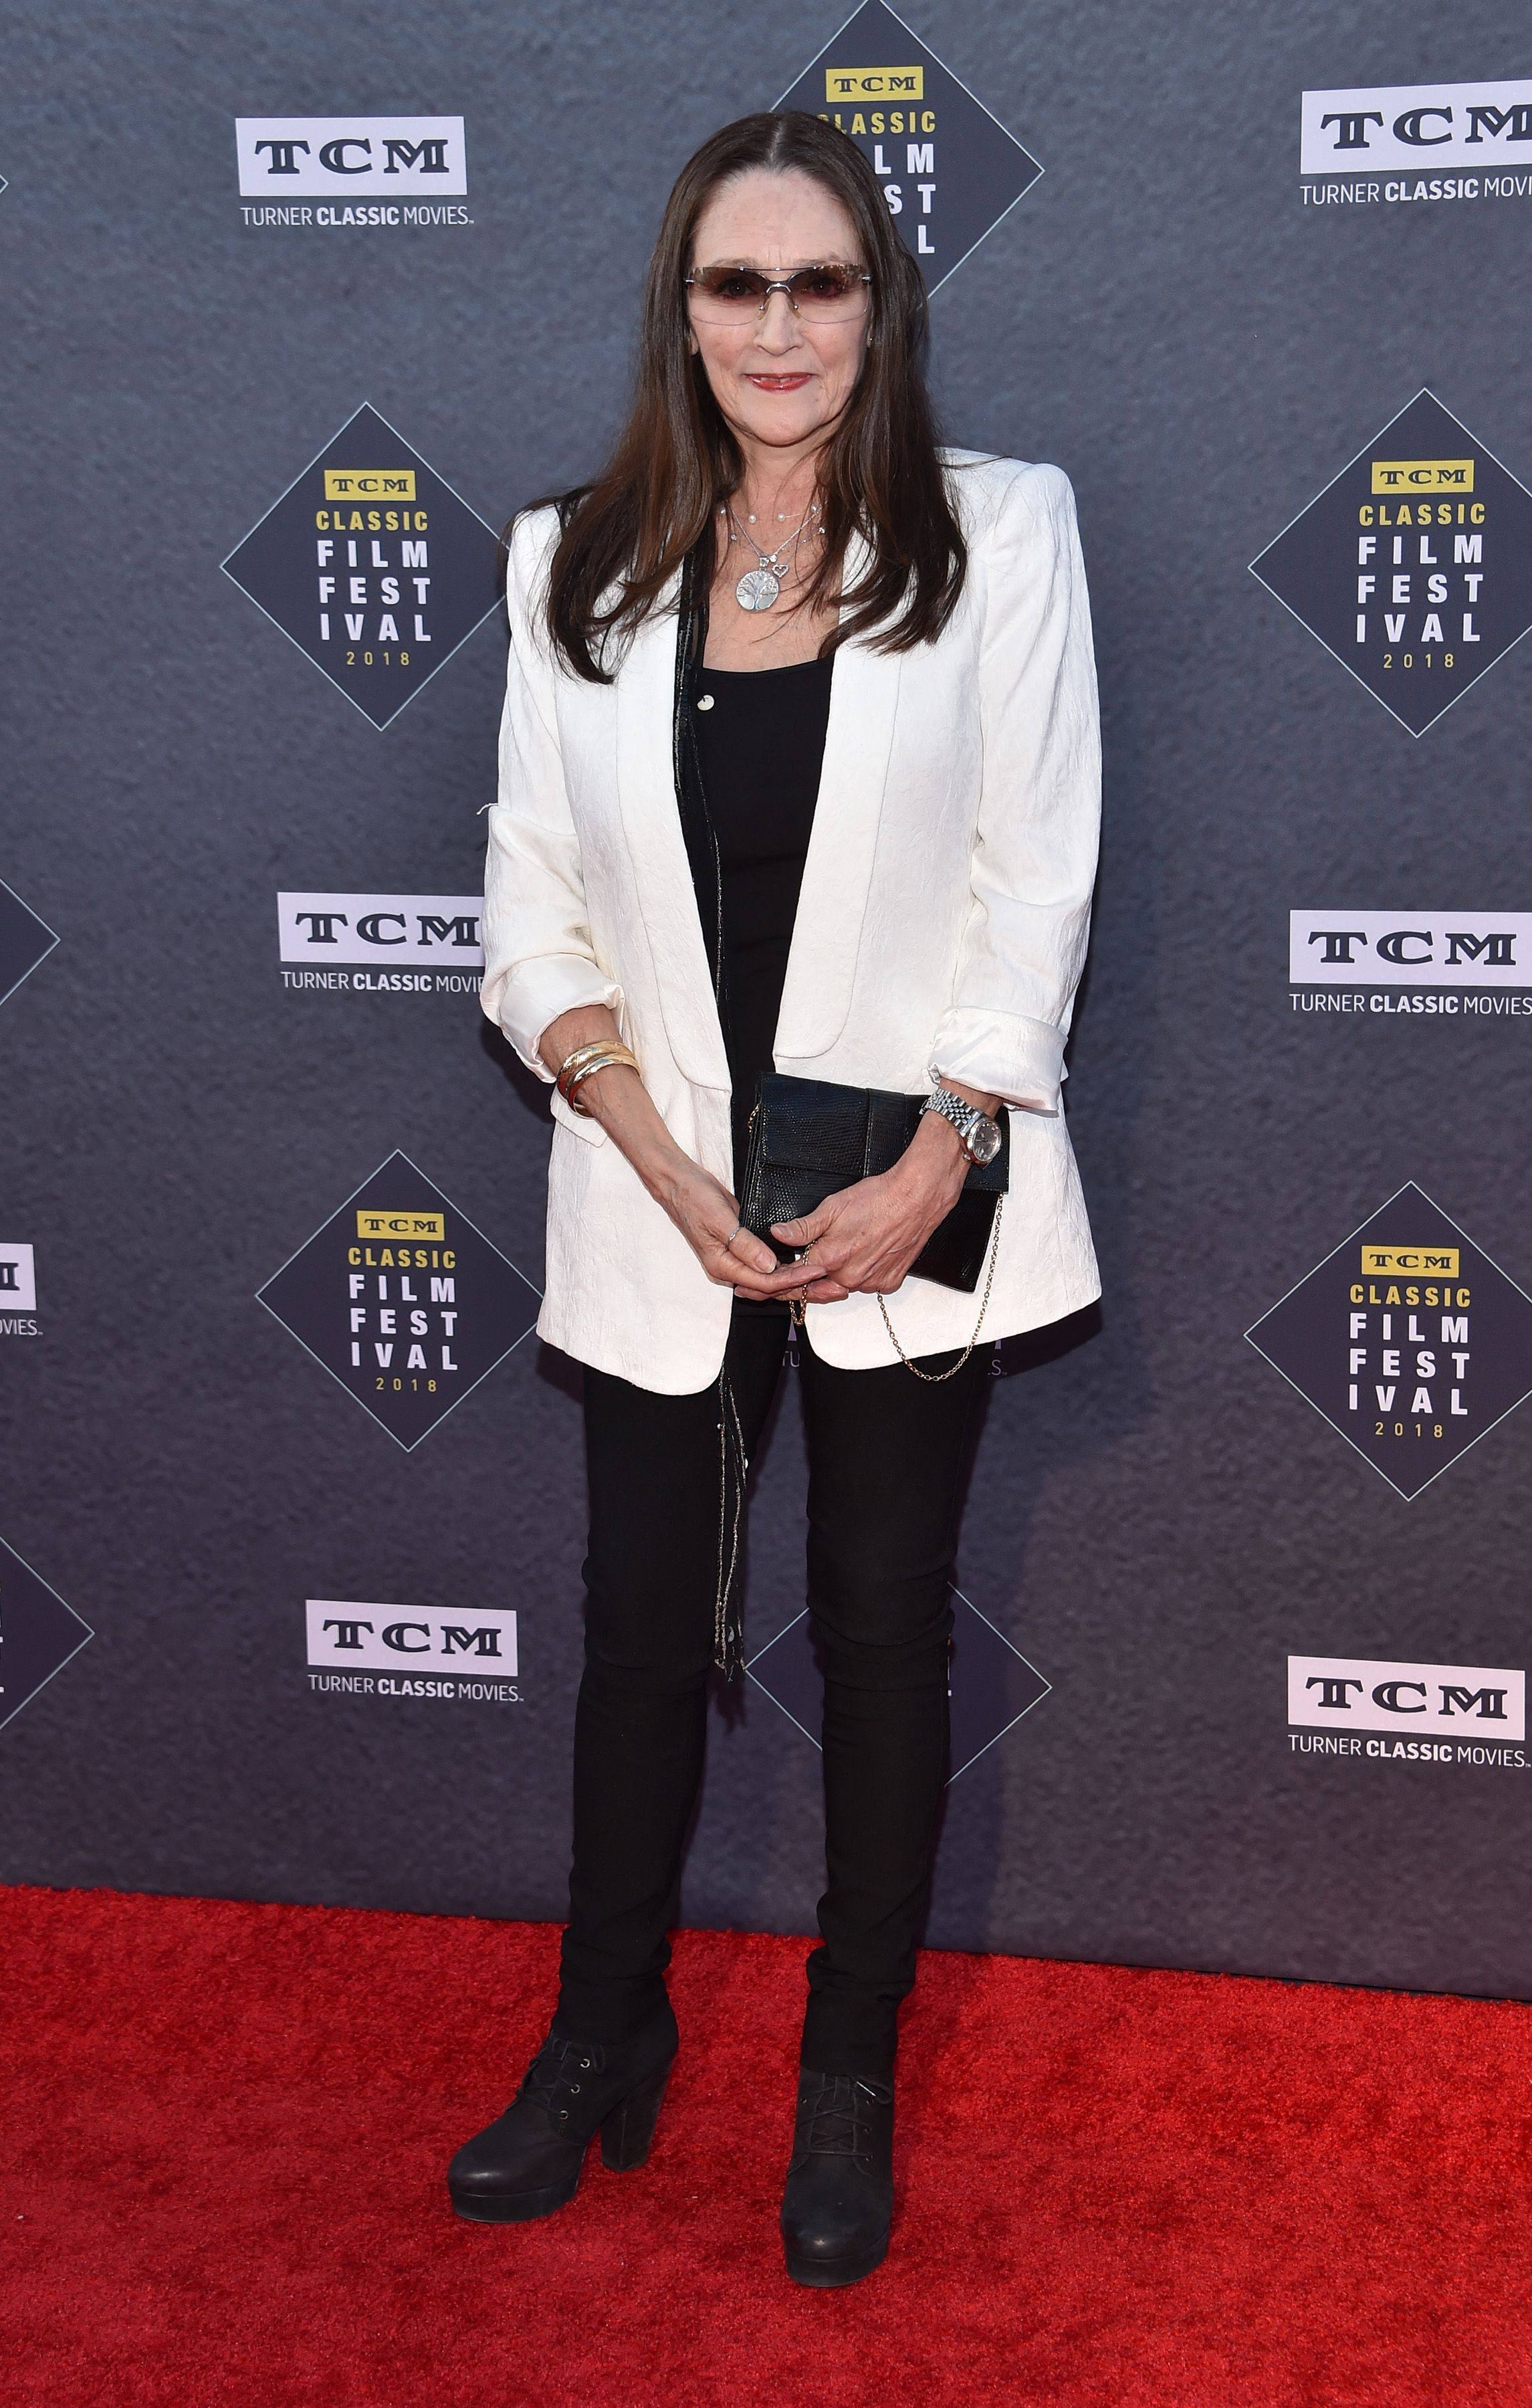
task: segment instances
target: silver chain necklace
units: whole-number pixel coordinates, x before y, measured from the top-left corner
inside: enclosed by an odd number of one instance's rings
[[[764,552],[754,538],[740,526],[731,503],[725,506],[733,540],[743,539],[756,552],[758,566],[744,573],[735,585],[736,598],[743,609],[758,613],[773,607],[795,566],[798,551],[810,517],[819,515],[819,503],[810,504],[791,534],[770,552]]]

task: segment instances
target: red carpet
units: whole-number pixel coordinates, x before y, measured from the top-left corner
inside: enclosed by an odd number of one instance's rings
[[[790,2111],[804,1943],[705,1933],[681,1938],[673,1982],[683,2045],[649,2168],[619,2177],[592,2161],[575,2203],[543,2225],[474,2228],[451,2215],[440,2178],[449,2149],[504,2104],[548,2013],[556,1933],[544,1927],[20,1889],[0,1890],[6,2054],[1,2223],[6,2407],[324,2408],[606,2408],[1039,2402],[1065,2408],[1522,2408],[1532,2401],[1532,2008],[1020,1960],[928,1955],[905,2030],[898,2168],[906,2203],[885,2269],[848,2293],[799,2292],[781,2274],[774,2222]]]

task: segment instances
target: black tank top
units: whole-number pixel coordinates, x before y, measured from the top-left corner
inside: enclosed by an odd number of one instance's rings
[[[803,869],[817,802],[830,702],[833,659],[752,671],[698,669],[692,687],[696,752],[708,808],[717,838],[721,873],[725,1006],[723,1017],[733,1091],[732,1115],[736,1187],[743,1174],[747,1129],[760,1075],[773,1068],[773,1045]]]

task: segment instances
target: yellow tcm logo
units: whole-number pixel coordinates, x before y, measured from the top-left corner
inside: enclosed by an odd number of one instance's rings
[[[831,68],[825,69],[825,97],[830,104],[923,100],[923,68],[919,64],[908,66],[877,66]]]
[[[416,478],[414,469],[373,470],[350,470],[327,468],[323,471],[325,498],[329,501],[388,500],[414,501],[416,497]]]
[[[1436,460],[1372,461],[1371,467],[1371,490],[1374,494],[1453,493],[1471,494],[1474,489],[1475,460],[1471,459]]]
[[[1439,1276],[1454,1280],[1459,1276],[1460,1250],[1453,1248],[1400,1248],[1364,1244],[1361,1250],[1363,1272],[1371,1276]]]
[[[360,1208],[356,1213],[357,1235],[361,1238],[397,1240],[445,1240],[445,1217],[443,1213],[424,1211],[391,1211]]]

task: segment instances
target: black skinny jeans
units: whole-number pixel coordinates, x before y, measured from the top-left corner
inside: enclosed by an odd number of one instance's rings
[[[948,1648],[957,1502],[973,1420],[988,1377],[987,1345],[939,1386],[916,1380],[903,1366],[845,1371],[823,1363],[799,1333],[800,1381],[809,1461],[808,1601],[824,1670],[823,1762],[828,1885],[818,1907],[822,1943],[810,1956],[802,2062],[814,2071],[888,2078],[894,2064],[897,2003],[911,1986],[948,1754]],[[576,1716],[573,1864],[556,2028],[566,2035],[616,2042],[637,2028],[660,2002],[686,1831],[702,1770],[716,1583],[720,1476],[718,1385],[682,1396],[661,1395],[587,1368],[585,1411],[591,1503],[585,1658]],[[782,1369],[787,1316],[735,1310],[726,1357],[749,1456],[752,1457]],[[923,1358],[923,1369],[946,1369],[949,1354]]]

